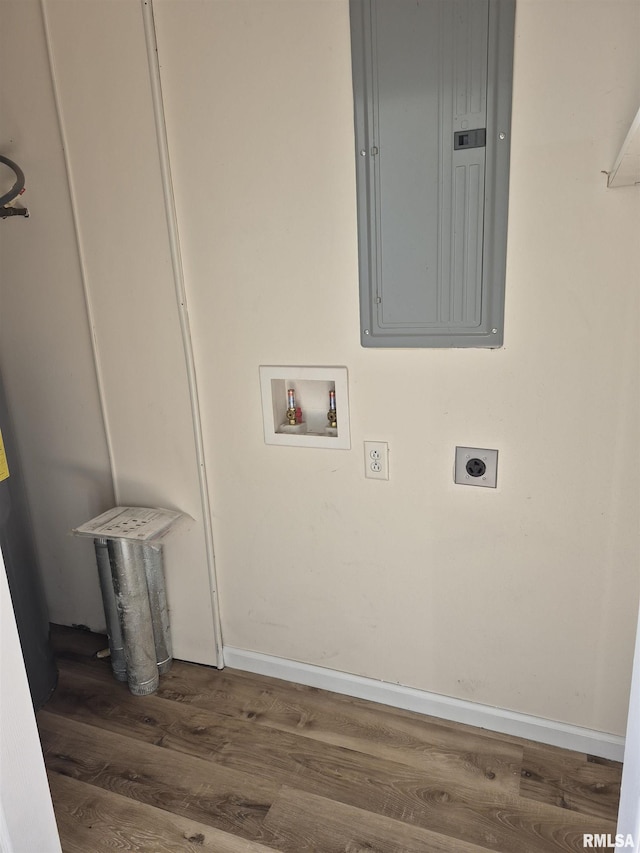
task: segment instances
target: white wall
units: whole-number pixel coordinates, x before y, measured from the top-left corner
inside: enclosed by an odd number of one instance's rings
[[[3,558],[0,551],[0,849],[5,853],[25,853],[31,851],[42,853],[60,853],[60,845],[33,708],[8,586]]]
[[[53,76],[59,93],[61,122],[69,155],[71,181],[79,224],[79,248],[84,259],[110,443],[117,504],[157,506],[183,511],[196,520],[189,530],[167,541],[165,563],[175,656],[209,664],[216,662],[214,625],[187,377],[173,280],[153,115],[141,9],[139,2],[86,2],[82,0],[48,0],[44,3],[52,53]]]
[[[640,99],[637,49],[640,5],[636,0],[518,2],[505,347],[498,351],[362,350],[358,338],[356,218],[347,0],[155,0],[162,77],[209,466],[225,643],[616,733],[624,731],[638,594],[638,490],[628,468],[638,475],[637,340],[640,197],[637,189],[607,190],[603,171],[611,167]],[[178,495],[193,513],[190,460],[184,457],[185,411],[167,289],[165,248],[141,65],[143,45],[136,2],[47,2],[98,343],[117,478],[137,497]],[[267,447],[262,440],[259,364],[343,364],[349,367],[352,451]],[[501,451],[498,490],[456,488],[451,479],[455,444],[495,447]],[[108,331],[144,317],[143,304],[152,305],[146,348],[135,349],[135,361],[153,393],[140,399],[134,383],[123,381],[127,353]],[[362,440],[385,439],[391,447],[391,480],[381,483],[363,478]],[[202,601],[201,586],[175,572],[170,593],[182,625]],[[11,312],[23,335],[33,337],[21,300]],[[164,428],[145,443],[150,413]],[[31,445],[44,452],[44,436],[34,436]],[[194,619],[193,648],[204,619]],[[165,371],[175,392],[163,394]],[[165,481],[157,472],[168,457]]]
[[[0,220],[0,365],[12,414],[35,528],[37,552],[44,579],[51,621],[105,626],[91,542],[72,539],[70,529],[113,505],[113,491],[93,358],[66,174],[52,91],[39,4],[33,0],[1,0],[0,5],[0,152],[18,163],[25,173],[27,190],[23,198],[32,216]]]
[[[194,517],[190,529],[166,544],[167,587],[172,607],[173,644],[175,655],[207,664],[217,660],[213,615],[188,388],[172,274],[139,3],[45,2],[45,19],[39,3],[8,0],[0,5],[3,23],[2,130],[0,149],[21,164],[27,176],[30,219],[3,222],[0,352],[21,449],[52,622],[85,624],[100,630],[104,623],[91,542],[70,537],[69,530],[117,503],[176,508]],[[47,37],[52,53],[53,81],[47,55]],[[70,168],[67,176],[62,148],[67,148]],[[55,113],[54,82],[59,96],[59,115]]]
[[[634,2],[526,2],[518,3],[505,348],[499,351],[362,350],[358,341],[356,222],[348,14],[347,2],[155,2],[159,45],[184,254],[203,386],[205,425],[215,487],[216,533],[225,643],[613,732],[623,732],[638,588],[638,489],[624,471],[636,470],[638,355],[637,343],[639,191],[608,191],[601,170],[610,168],[640,99],[637,52],[640,6]],[[349,367],[353,449],[349,452],[264,446],[261,431],[258,364],[335,364]],[[454,487],[452,467],[456,443],[500,449],[498,491]],[[387,439],[391,450],[391,480],[385,484],[363,478],[362,440]]]
[[[625,738],[624,762],[618,814],[617,832],[626,836],[630,834],[635,841],[635,853],[640,849],[640,631],[637,631],[635,646],[628,719]]]

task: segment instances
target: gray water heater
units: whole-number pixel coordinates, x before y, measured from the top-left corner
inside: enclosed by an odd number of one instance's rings
[[[2,437],[0,453],[0,543],[33,703],[36,709],[42,706],[54,690],[57,682],[57,674],[53,653],[49,641],[49,623],[43,588],[38,568],[25,491],[11,422],[3,385],[0,376],[0,430]]]

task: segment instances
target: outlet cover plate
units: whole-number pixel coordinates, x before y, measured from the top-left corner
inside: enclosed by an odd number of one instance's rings
[[[380,441],[364,441],[365,469],[365,478],[384,480],[389,480],[388,447],[388,443]]]
[[[493,488],[497,488],[497,472],[498,450],[467,447],[456,447],[455,457],[454,480],[456,484]]]

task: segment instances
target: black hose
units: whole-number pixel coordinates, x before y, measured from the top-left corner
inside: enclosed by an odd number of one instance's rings
[[[4,164],[13,170],[17,179],[11,190],[0,197],[0,209],[12,201],[21,193],[24,188],[25,182],[24,174],[18,165],[9,159],[1,155],[0,156],[0,163]]]

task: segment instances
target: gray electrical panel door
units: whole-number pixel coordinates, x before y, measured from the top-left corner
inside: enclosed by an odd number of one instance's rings
[[[356,143],[361,320],[361,339],[363,346],[402,347],[496,347],[502,345],[503,329],[512,61],[515,0],[350,0]]]

